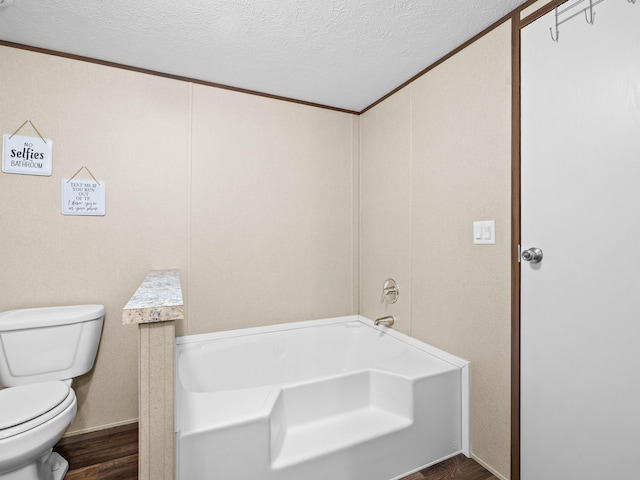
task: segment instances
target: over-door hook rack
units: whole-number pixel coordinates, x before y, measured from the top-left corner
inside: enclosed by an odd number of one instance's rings
[[[564,7],[557,7],[554,9],[555,21],[555,25],[549,29],[552,40],[558,43],[559,37],[559,26],[579,15],[584,14],[586,22],[593,25],[595,20],[595,14],[594,7],[600,3],[601,3],[605,0],[577,0]],[[582,5],[584,1],[589,1],[587,6]],[[635,3],[637,0],[628,0],[629,3]],[[580,6],[583,8],[575,8]]]

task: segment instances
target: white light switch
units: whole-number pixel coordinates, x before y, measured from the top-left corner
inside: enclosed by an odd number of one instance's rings
[[[473,238],[474,244],[495,244],[495,220],[491,220],[487,221],[473,221]]]
[[[481,240],[482,238],[482,226],[478,224],[480,223],[478,222],[474,222],[474,241],[477,240]]]

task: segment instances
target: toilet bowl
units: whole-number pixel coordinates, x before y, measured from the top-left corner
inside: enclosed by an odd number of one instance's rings
[[[0,390],[0,480],[62,480],[68,469],[68,462],[52,450],[74,419],[77,411],[77,401],[75,393],[71,387],[71,378],[84,374],[92,368],[99,341],[105,309],[101,304],[69,307],[58,307],[18,310],[0,313],[0,383],[7,388]]]
[[[50,381],[0,390],[0,480],[62,480],[68,468],[68,463],[60,456],[52,452],[52,448],[60,439],[75,416],[77,409],[77,400],[74,392],[64,381]]]

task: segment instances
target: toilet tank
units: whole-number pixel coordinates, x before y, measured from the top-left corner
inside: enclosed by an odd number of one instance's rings
[[[0,313],[0,384],[9,387],[51,380],[68,380],[90,371],[93,366],[100,339],[105,311],[104,305],[76,305],[71,306],[36,308],[14,310]]]

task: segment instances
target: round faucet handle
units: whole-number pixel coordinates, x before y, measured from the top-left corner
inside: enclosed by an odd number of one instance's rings
[[[385,299],[388,303],[393,304],[398,301],[399,293],[399,288],[397,283],[393,278],[388,278],[383,284],[383,288],[381,300],[381,304],[385,302]]]

